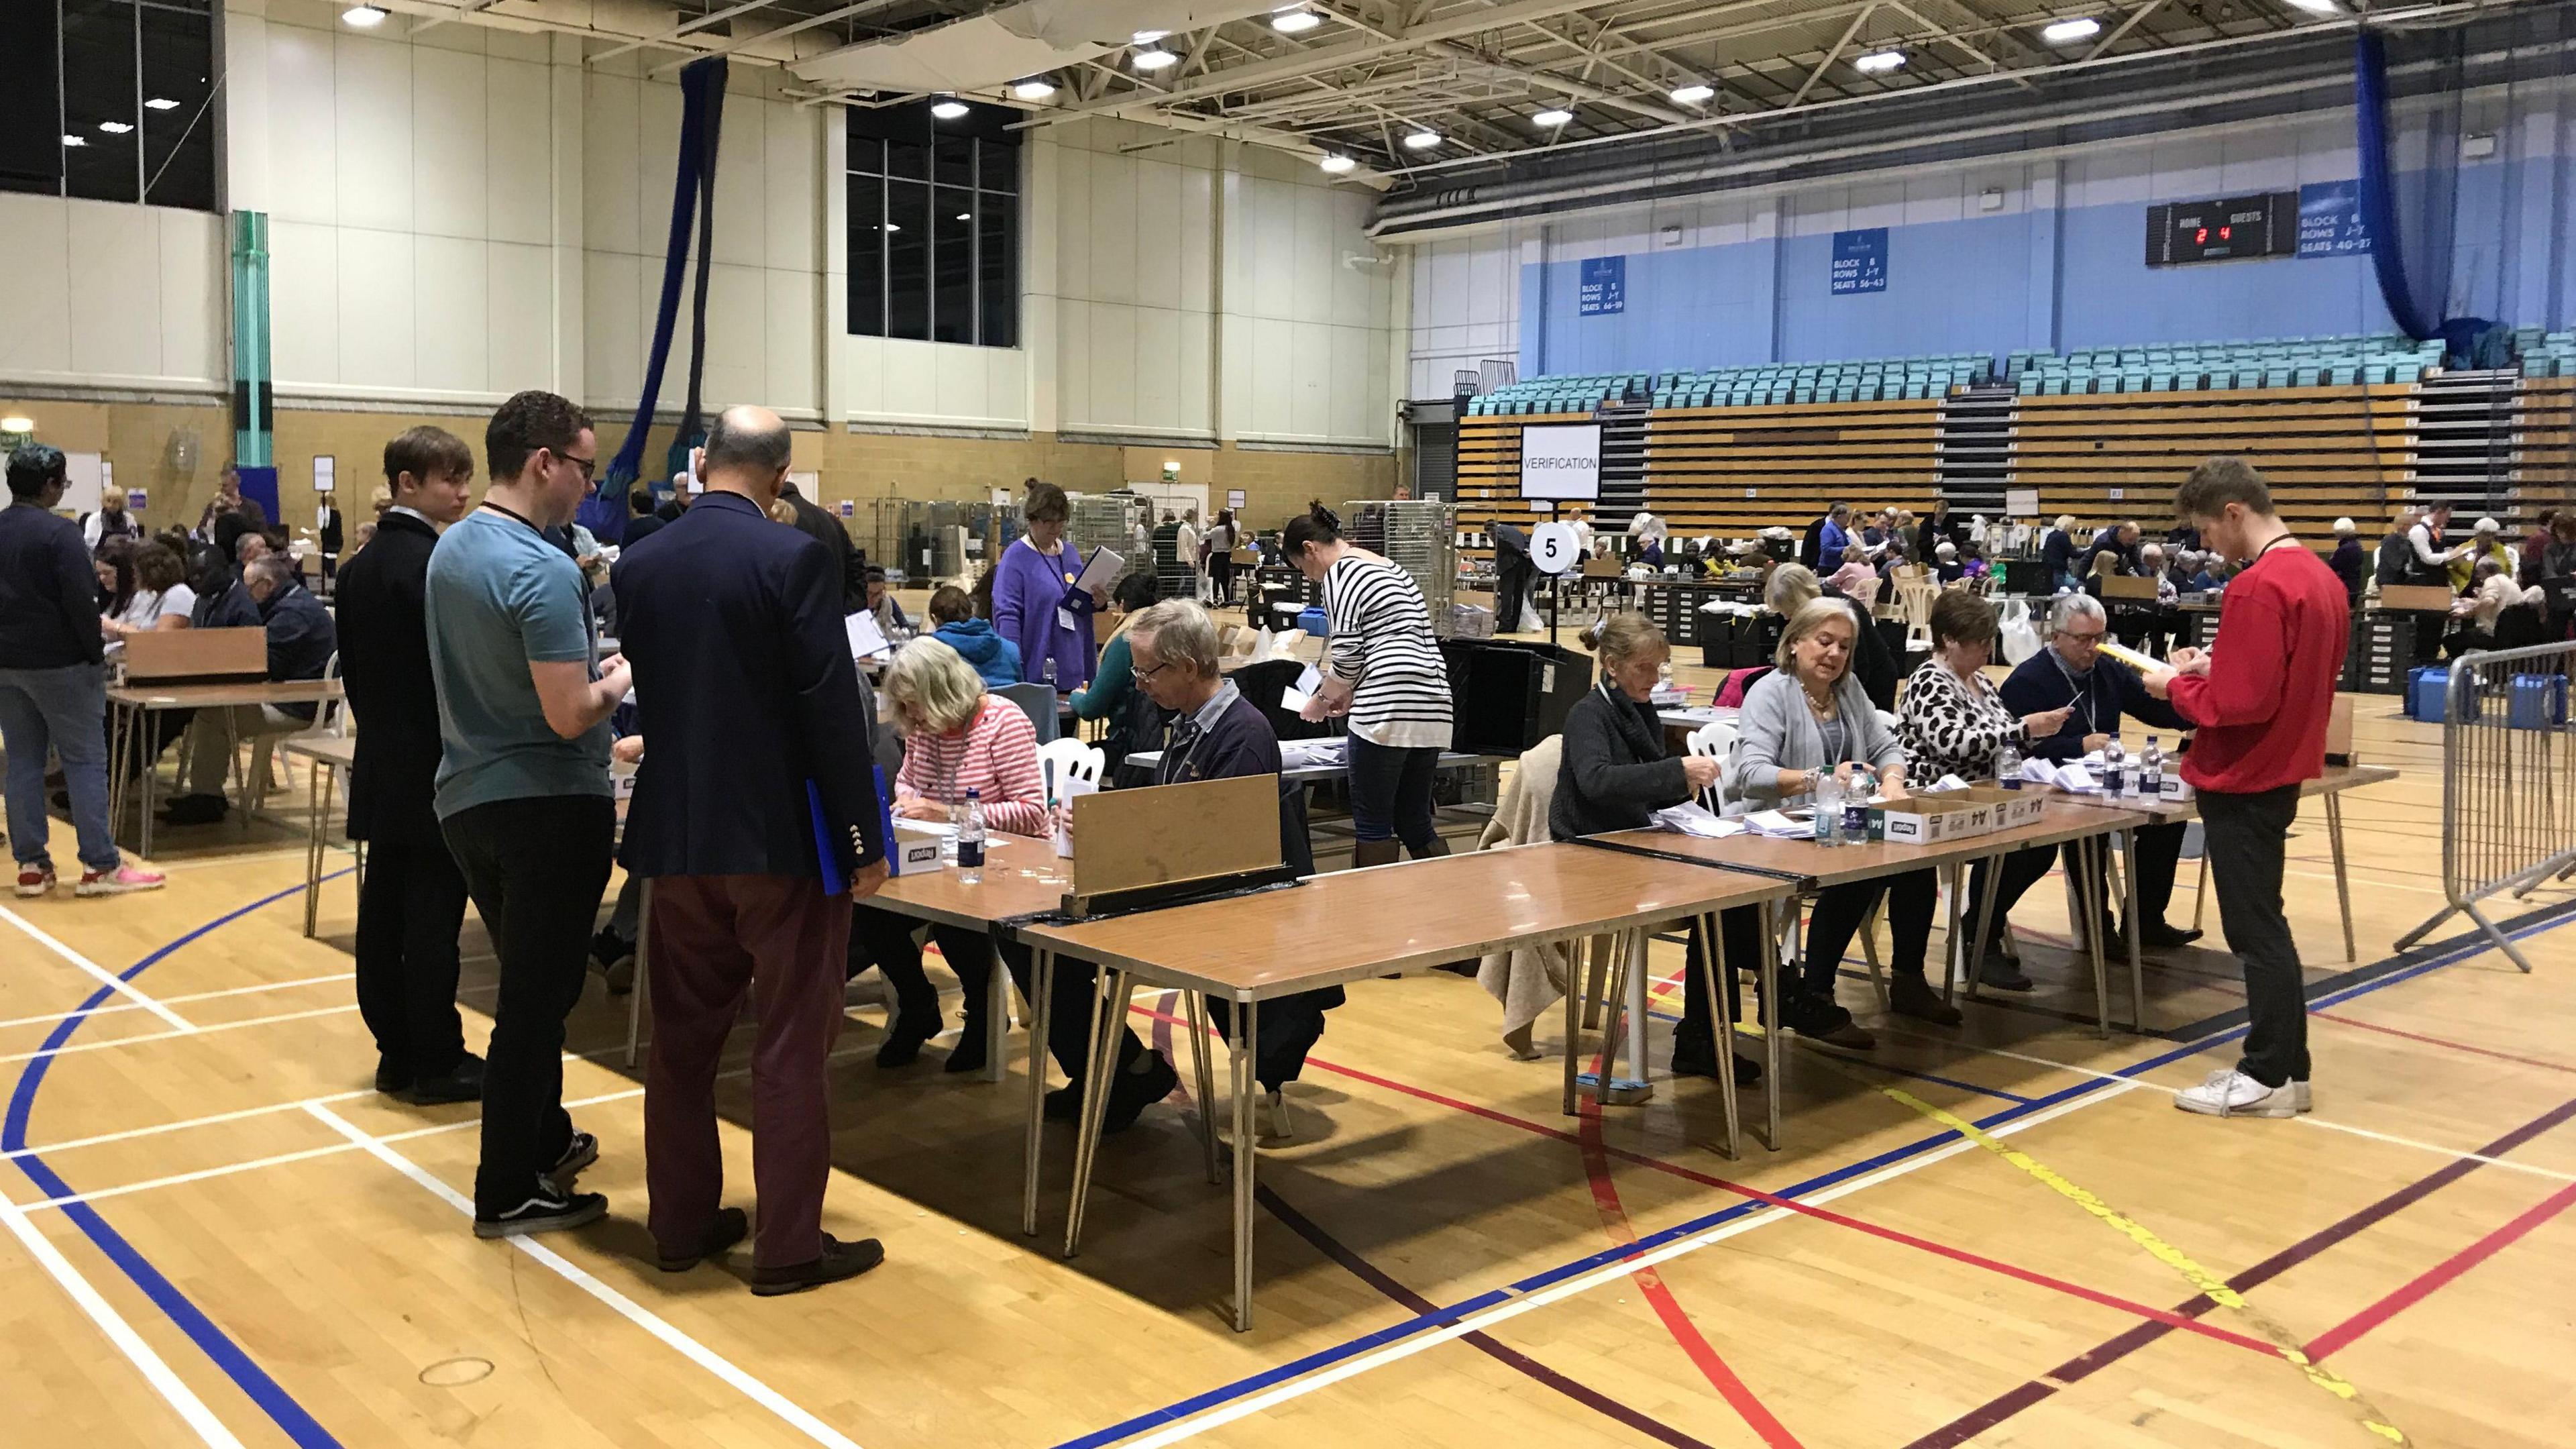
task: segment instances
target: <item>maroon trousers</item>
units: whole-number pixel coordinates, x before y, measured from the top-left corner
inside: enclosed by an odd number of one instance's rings
[[[840,1032],[850,909],[847,897],[827,895],[817,879],[767,875],[663,876],[653,880],[649,959],[653,1027],[646,1084],[645,1120],[650,1232],[664,1252],[687,1252],[705,1239],[721,1205],[723,1174],[715,1105],[715,1079],[723,1049],[748,989],[757,1020],[752,1060],[754,1174],[758,1200],[754,1261],[761,1267],[791,1267],[816,1261],[822,1253],[820,1217],[831,1161],[826,1059]]]

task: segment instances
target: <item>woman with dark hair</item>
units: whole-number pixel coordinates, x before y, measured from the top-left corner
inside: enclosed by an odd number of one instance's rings
[[[107,628],[113,636],[153,630],[175,630],[189,627],[196,599],[186,580],[186,567],[181,555],[166,543],[157,540],[131,552],[133,591],[125,605],[108,619]]]
[[[104,544],[94,556],[93,563],[99,586],[101,621],[107,633],[114,634],[113,624],[129,607],[136,592],[133,548],[125,538],[117,537]]]
[[[1084,566],[1080,551],[1067,545],[1064,537],[1070,511],[1065,491],[1050,483],[1031,481],[1024,500],[1025,535],[1006,548],[993,573],[991,619],[996,630],[1019,648],[1025,680],[1047,683],[1064,692],[1091,680],[1097,653],[1093,617],[1095,608],[1106,602],[1105,594],[1075,586]]]
[[[1347,714],[1351,805],[1356,843],[1353,864],[1360,867],[1392,863],[1406,847],[1418,858],[1450,853],[1434,827],[1432,783],[1437,760],[1452,738],[1452,696],[1446,666],[1432,634],[1427,606],[1412,577],[1380,555],[1357,548],[1341,537],[1337,516],[1317,501],[1283,530],[1283,551],[1291,565],[1320,585],[1330,632],[1322,682],[1300,714],[1310,722]]]
[[[1203,542],[1216,606],[1229,608],[1233,602],[1233,581],[1236,571],[1231,551],[1240,543],[1234,512],[1229,508],[1218,513]]]

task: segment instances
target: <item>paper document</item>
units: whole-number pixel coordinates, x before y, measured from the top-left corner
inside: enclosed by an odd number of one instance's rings
[[[2074,793],[2098,793],[2102,786],[2084,763],[2070,762],[2060,765],[2047,760],[2034,758],[2023,761],[2022,778],[2027,781],[2048,785]]]
[[[845,616],[845,630],[853,659],[871,658],[891,652],[891,645],[884,635],[873,611],[863,610]]]
[[[2098,645],[2099,651],[2116,659],[2142,674],[2151,673],[2168,668],[2166,664],[2106,637]]]
[[[1283,741],[1280,746],[1284,768],[1309,768],[1341,765],[1344,760],[1344,739],[1338,737],[1327,739]]]
[[[1814,829],[1812,819],[1795,818],[1777,809],[1758,811],[1744,819],[1745,825],[1756,833],[1768,836],[1798,838],[1811,836]]]
[[[1281,709],[1293,713],[1301,712],[1311,700],[1311,695],[1306,691],[1294,687],[1290,687],[1283,690],[1281,698]]]
[[[1066,776],[1055,796],[1060,806],[1055,813],[1056,826],[1052,834],[1055,854],[1061,858],[1071,858],[1075,852],[1070,829],[1073,803],[1081,796],[1097,793],[1098,787],[1095,782],[1076,776]]]
[[[1655,827],[1701,838],[1722,838],[1745,831],[1748,827],[1743,821],[1721,818],[1695,802],[1655,811],[1651,818]]]
[[[1095,550],[1077,578],[1075,587],[1082,590],[1106,592],[1123,570],[1125,559],[1115,551],[1103,547]]]

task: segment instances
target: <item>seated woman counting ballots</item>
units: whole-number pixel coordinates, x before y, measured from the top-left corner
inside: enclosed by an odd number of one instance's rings
[[[908,744],[894,790],[895,818],[942,822],[961,817],[971,791],[980,799],[988,831],[1040,838],[1050,830],[1036,757],[1033,725],[1017,705],[987,694],[976,671],[954,649],[932,637],[905,644],[888,666],[879,696]],[[848,965],[852,977],[873,962],[897,992],[897,1014],[875,1060],[880,1067],[907,1066],[942,1025],[938,995],[924,974],[915,934],[921,921],[861,903],[855,907]],[[987,934],[934,923],[927,928],[964,991],[964,1033],[944,1063],[948,1072],[979,1071],[988,1060],[984,1017],[993,951]]]
[[[2018,715],[1983,673],[2001,636],[1995,609],[1986,599],[1958,590],[1942,593],[1928,613],[1932,658],[1910,675],[1897,729],[1913,779],[1920,783],[1954,775],[1967,782],[1993,779],[2004,746],[2030,752],[2059,731],[2071,712],[2065,707],[2043,707]],[[1897,1013],[1944,1026],[1959,1024],[1961,1014],[1925,983],[1922,970],[1937,892],[1932,869],[1892,879],[1889,885],[1889,913],[1894,941],[1889,1003]],[[2040,846],[2005,857],[2002,889],[2019,879],[2022,888],[2046,872],[2052,848]],[[1981,980],[2005,989],[2028,990],[2031,984],[2002,962],[1990,959]],[[1988,862],[1979,859],[1969,876],[1967,902],[1981,901]]]
[[[950,584],[937,589],[926,606],[934,637],[953,648],[974,669],[988,688],[1021,683],[1021,659],[1016,645],[995,632],[989,621],[974,616],[972,599],[967,591]]]
[[[1779,667],[1748,690],[1740,717],[1738,746],[1726,780],[1733,808],[1787,808],[1810,804],[1821,780],[1831,776],[1848,783],[1859,764],[1877,770],[1880,790],[1891,797],[1905,793],[1905,754],[1849,667],[1861,626],[1843,600],[1811,599],[1790,617],[1775,656]],[[1779,1017],[1785,1026],[1803,1036],[1855,1050],[1872,1049],[1876,1039],[1835,1002],[1836,974],[1850,940],[1887,885],[1881,880],[1825,888],[1813,898],[1800,980],[1785,986]]]
[[[1686,803],[1718,783],[1722,763],[1713,756],[1672,756],[1667,753],[1664,729],[1649,697],[1671,652],[1661,629],[1640,613],[1622,611],[1594,626],[1584,638],[1600,662],[1602,681],[1570,710],[1563,728],[1559,771],[1549,806],[1549,835],[1558,841],[1648,826],[1653,811]],[[1718,1062],[1704,979],[1707,968],[1698,932],[1689,933],[1683,1017],[1675,1038],[1671,1070],[1677,1075],[1713,1076]],[[1762,936],[1758,908],[1740,907],[1720,913],[1727,960],[1740,965],[1758,959]],[[1739,1085],[1759,1080],[1757,1061],[1736,1055],[1733,1070]],[[1738,1014],[1735,972],[1723,978],[1729,1021]]]

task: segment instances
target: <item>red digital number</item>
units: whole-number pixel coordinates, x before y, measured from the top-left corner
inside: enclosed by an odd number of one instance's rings
[[[2196,229],[2194,236],[2194,245],[2205,245],[2209,238],[2209,230],[2205,227]]]
[[[2232,227],[2228,226],[2222,226],[2219,230],[2219,236],[2222,241],[2230,239],[2232,232]]]

